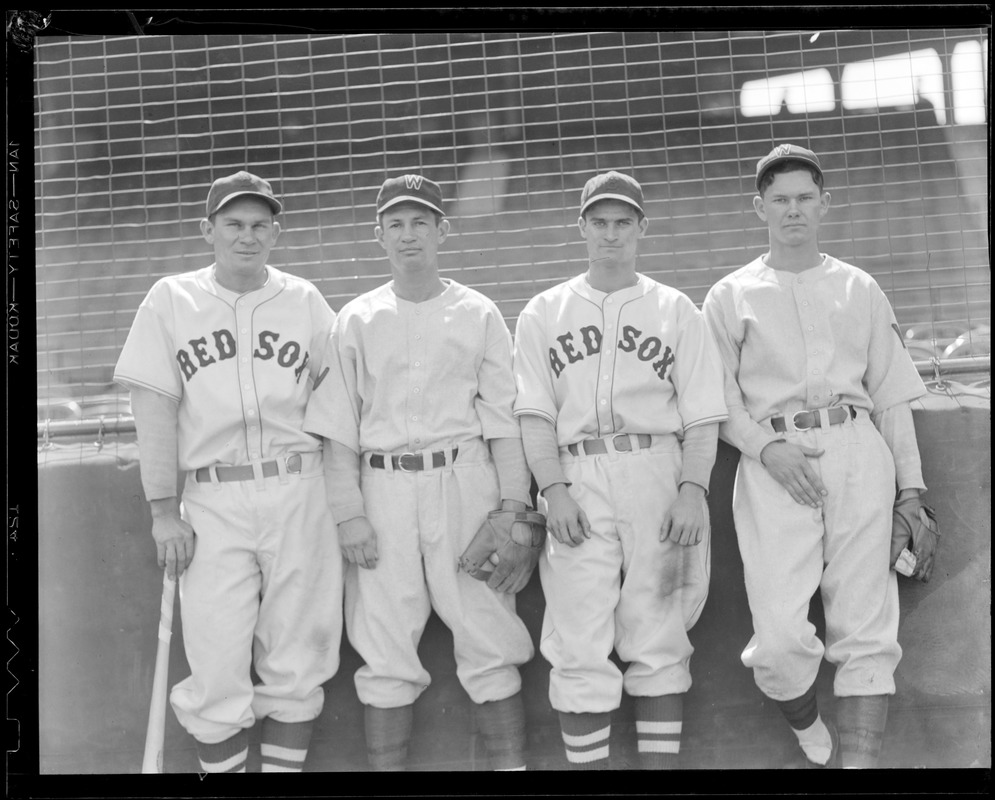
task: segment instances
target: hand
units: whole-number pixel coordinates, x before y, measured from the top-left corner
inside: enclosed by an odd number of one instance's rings
[[[817,458],[824,454],[824,449],[816,449],[776,439],[762,449],[760,460],[771,476],[783,486],[794,500],[800,504],[817,508],[823,505],[823,497],[829,493],[819,477],[809,464],[808,459]]]
[[[189,566],[193,558],[195,549],[195,535],[192,527],[181,519],[177,497],[153,500],[150,504],[152,515],[152,534],[156,545],[158,566],[165,569],[170,579],[176,580]]]
[[[346,560],[363,568],[370,569],[375,568],[378,560],[377,535],[366,516],[358,516],[337,525],[340,548]]]
[[[661,528],[660,542],[668,540],[684,546],[693,546],[699,544],[707,528],[707,517],[705,507],[705,491],[703,487],[690,482],[681,483],[678,497],[666,512]]]
[[[573,547],[581,544],[591,536],[591,527],[586,515],[569,493],[566,484],[558,483],[547,488],[544,493],[547,504],[546,524],[547,530],[558,542]]]

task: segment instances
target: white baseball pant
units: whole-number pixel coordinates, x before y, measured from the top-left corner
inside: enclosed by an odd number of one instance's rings
[[[677,497],[682,461],[681,447],[676,435],[656,436],[650,448],[633,452],[575,456],[561,450],[561,459],[571,495],[585,512],[592,527],[592,537],[575,548],[561,544],[549,535],[539,566],[546,602],[540,651],[552,665],[549,694],[552,706],[560,712],[595,713],[618,709],[623,689],[631,696],[656,696],[686,692],[692,683],[689,664],[693,649],[686,633],[698,619],[707,597],[710,568],[710,532],[698,545],[687,547],[659,539],[665,512]],[[609,658],[612,648],[629,666],[624,675]]]
[[[753,669],[757,686],[774,701],[798,698],[814,684],[824,654],[837,667],[834,686],[836,696],[892,694],[895,690],[893,674],[902,654],[897,639],[899,610],[896,574],[889,568],[893,502],[895,497],[895,470],[891,452],[865,412],[859,411],[857,419],[823,429],[787,432],[789,442],[825,450],[825,454],[809,461],[829,491],[821,510],[798,504],[757,460],[745,457],[740,459],[734,492],[733,508],[755,633],[741,656],[744,664]],[[821,587],[826,619],[826,643],[824,647],[808,617],[810,599]]]
[[[342,561],[333,519],[327,505],[320,453],[304,454],[302,474],[283,474],[256,481],[200,483],[188,475],[183,495],[183,517],[196,531],[196,548],[193,560],[179,581],[184,646],[192,674],[172,688],[171,703],[181,724],[195,738],[208,744],[223,741],[266,715],[282,722],[299,722],[317,718],[323,706],[323,685],[338,669],[342,622]],[[252,686],[249,665],[253,665],[262,683]]]
[[[382,709],[412,704],[432,681],[417,655],[418,644],[433,609],[452,632],[458,679],[475,704],[508,698],[521,690],[521,679],[517,666],[528,662],[535,653],[529,633],[516,612],[514,596],[500,594],[458,569],[458,559],[490,512],[500,506],[497,474],[484,441],[479,439],[458,442],[459,451],[455,462],[433,469],[408,472],[370,467],[368,456],[363,456],[361,483],[367,516],[377,535],[379,558],[374,570],[348,564],[346,574],[346,623],[349,640],[366,663],[355,674],[356,691],[362,703]]]

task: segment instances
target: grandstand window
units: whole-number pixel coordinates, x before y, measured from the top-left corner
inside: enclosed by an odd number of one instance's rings
[[[868,110],[893,107],[913,107],[924,100],[934,107],[938,123],[946,123],[942,63],[935,49],[924,49],[911,52],[856,62],[846,65],[841,76],[841,97],[844,110]]]
[[[785,105],[790,113],[816,113],[834,110],[836,102],[833,80],[829,70],[817,69],[744,82],[740,95],[740,109],[745,117],[777,116]]]
[[[987,93],[985,64],[988,60],[988,40],[980,41],[959,42],[954,49],[951,61],[951,73],[953,97],[954,121],[959,124],[984,124],[986,120],[986,97]]]

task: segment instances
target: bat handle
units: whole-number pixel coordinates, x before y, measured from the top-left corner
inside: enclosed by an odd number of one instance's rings
[[[160,774],[163,770],[163,758],[169,655],[176,581],[164,573],[158,632],[158,641],[144,755],[142,767],[142,774]]]

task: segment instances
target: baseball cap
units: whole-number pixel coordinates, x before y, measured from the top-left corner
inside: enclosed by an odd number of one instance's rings
[[[220,178],[214,181],[209,192],[206,205],[207,217],[211,216],[227,203],[241,196],[256,196],[266,201],[277,215],[282,211],[282,205],[273,194],[272,188],[269,182],[246,171],[240,171],[232,175]]]
[[[404,202],[412,202],[426,206],[440,215],[444,215],[442,194],[440,186],[436,183],[420,175],[414,174],[407,174],[389,179],[384,182],[378,194],[376,202],[376,209],[378,215],[391,207]]]
[[[595,176],[587,181],[582,192],[581,199],[580,214],[583,215],[586,209],[592,204],[600,200],[611,199],[623,201],[635,207],[640,213],[644,214],[643,205],[644,201],[641,186],[635,179],[616,171],[610,171]]]
[[[758,192],[765,173],[774,166],[785,161],[800,161],[816,169],[820,175],[824,175],[817,155],[813,151],[793,144],[783,144],[777,146],[767,155],[758,162],[756,170],[756,184]]]

